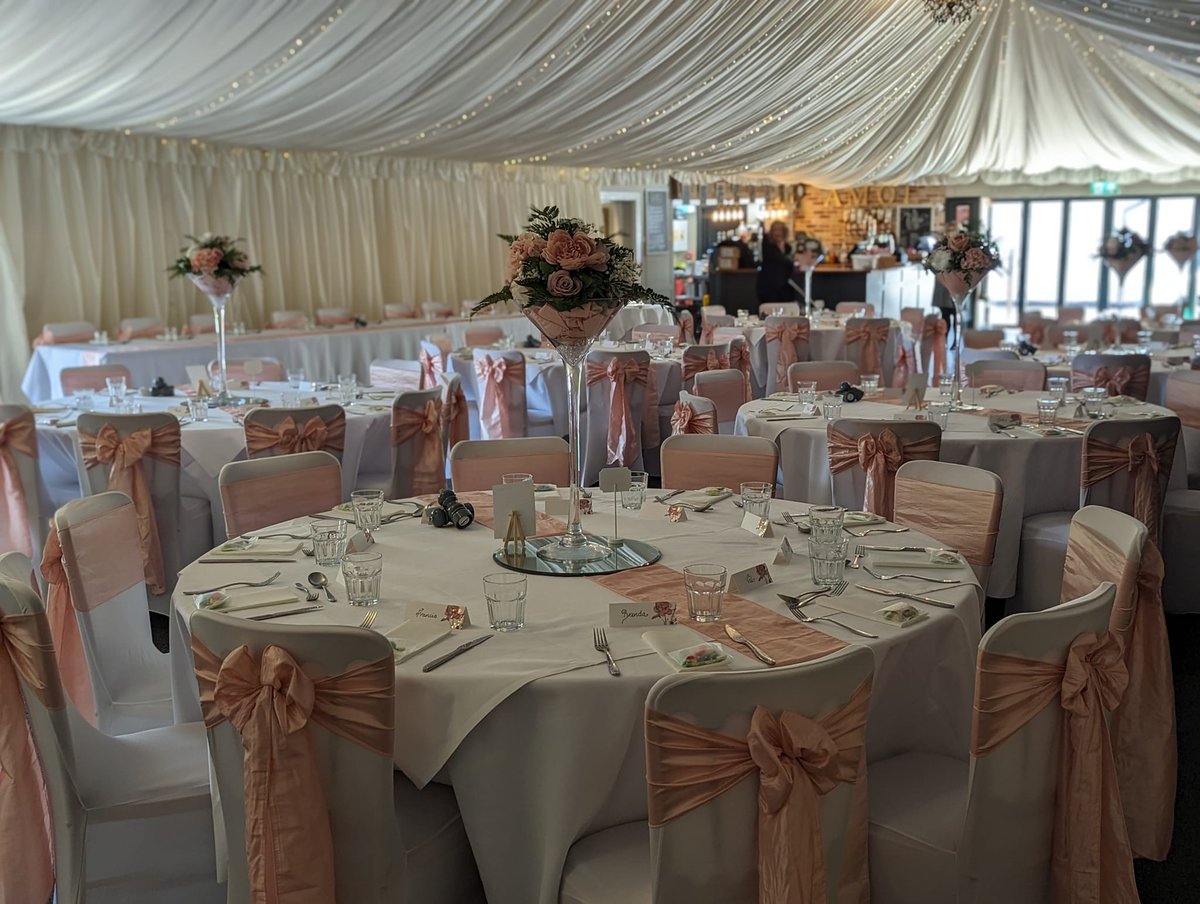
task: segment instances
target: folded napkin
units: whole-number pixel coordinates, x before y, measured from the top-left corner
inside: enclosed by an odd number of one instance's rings
[[[707,487],[702,489],[685,492],[665,501],[669,504],[685,503],[689,505],[700,506],[710,503],[724,496],[732,495],[734,491],[723,487]]]
[[[294,588],[269,586],[264,588],[247,588],[239,590],[218,591],[197,596],[195,602],[197,608],[229,613],[277,605],[294,604],[303,600]]]
[[[869,563],[876,568],[903,569],[952,569],[965,567],[965,563],[959,554],[940,550],[916,552],[876,550]]]
[[[648,647],[658,653],[676,672],[727,669],[732,665],[732,658],[724,645],[704,640],[702,636],[687,627],[678,625],[652,629],[641,634]]]
[[[385,634],[392,647],[395,664],[399,664],[431,646],[451,633],[450,627],[445,623],[426,620],[407,620]]]
[[[300,542],[287,539],[277,540],[252,539],[249,543],[238,541],[230,541],[207,554],[204,559],[208,561],[233,562],[267,559],[287,559],[297,554],[300,549]]]
[[[928,614],[919,610],[908,601],[899,601],[877,610],[877,614],[889,623],[897,625],[903,628],[919,622],[928,618]]]

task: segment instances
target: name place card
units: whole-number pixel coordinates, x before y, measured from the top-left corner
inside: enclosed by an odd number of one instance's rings
[[[750,568],[737,572],[730,576],[729,583],[729,592],[741,594],[774,583],[767,564],[762,563]]]
[[[790,564],[794,555],[794,551],[790,543],[789,539],[785,536],[782,540],[772,564],[781,565],[785,565]]]
[[[421,623],[430,623],[447,622],[452,629],[456,630],[471,626],[467,607],[458,605],[424,604],[413,603],[407,607],[406,618]]]
[[[752,513],[747,512],[743,516],[741,524],[741,528],[763,538],[773,537],[773,532],[771,523],[769,518],[764,518]]]
[[[676,624],[676,606],[666,601],[642,604],[625,601],[627,602],[609,603],[609,627],[656,627]]]

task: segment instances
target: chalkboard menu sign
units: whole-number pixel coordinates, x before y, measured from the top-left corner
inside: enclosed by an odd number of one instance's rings
[[[646,253],[650,254],[659,253],[666,253],[670,251],[671,228],[669,210],[668,193],[664,191],[652,191],[646,191]]]

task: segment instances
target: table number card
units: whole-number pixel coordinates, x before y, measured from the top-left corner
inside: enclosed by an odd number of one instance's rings
[[[794,551],[786,535],[782,540],[773,562],[773,564],[780,565],[790,564],[794,555]]]
[[[605,493],[611,493],[629,490],[631,486],[631,469],[622,467],[608,467],[599,472],[599,489]]]
[[[757,588],[774,583],[767,564],[763,563],[730,575],[729,583],[729,592],[739,594],[743,594]]]
[[[750,532],[759,537],[766,538],[773,537],[772,527],[769,518],[764,518],[748,512],[743,515],[741,524],[741,528]]]
[[[518,515],[525,537],[535,536],[537,528],[534,487],[532,483],[499,484],[493,487],[493,522],[494,538],[504,540],[509,532],[510,513],[514,512]]]
[[[609,627],[658,627],[676,624],[676,607],[667,601],[660,601],[652,603],[637,603],[630,601],[609,604]]]

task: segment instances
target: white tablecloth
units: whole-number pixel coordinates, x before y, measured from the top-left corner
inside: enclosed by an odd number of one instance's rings
[[[592,627],[607,624],[607,604],[621,599],[587,578],[532,576],[524,632],[500,635],[433,673],[421,673],[422,664],[489,629],[477,626],[443,641],[397,667],[397,766],[420,786],[434,779],[453,783],[490,904],[557,903],[562,862],[572,840],[590,832],[647,816],[642,718],[646,692],[669,668],[644,645],[641,628],[608,628],[608,635],[623,676],[610,677],[592,646]],[[928,620],[905,629],[851,614],[844,620],[881,637],[868,642],[827,623],[819,627],[849,642],[869,643],[877,658],[868,735],[868,754],[875,759],[909,748],[967,757],[975,651],[979,636],[978,588],[973,584],[941,590],[937,595],[957,605],[955,611],[928,608]],[[486,625],[481,576],[500,570],[490,557],[498,545],[489,529],[476,525],[460,533],[402,520],[377,532],[378,547],[385,555],[383,593],[375,628],[385,632],[399,624],[408,605],[468,604],[475,625]],[[771,561],[779,539],[763,539],[740,529],[741,512],[728,500],[680,525],[667,521],[664,507],[648,501],[653,516],[621,518],[620,534],[658,544],[664,564],[678,571],[693,561],[722,562],[732,571]],[[177,711],[182,719],[200,718],[186,627],[192,598],[176,593],[171,644]],[[190,589],[282,571],[281,586],[301,579],[315,567],[309,559],[290,565],[191,565],[182,572],[179,588]],[[808,559],[801,552],[788,566],[771,566],[777,585],[746,594],[750,599],[783,615],[786,611],[773,592],[811,589]],[[290,617],[289,622],[351,625],[360,622],[363,611],[338,602],[312,614]],[[612,509],[598,494],[584,527],[598,532],[611,528]],[[889,601],[851,588],[841,600],[870,612]],[[761,668],[758,662],[735,652],[736,668]],[[914,533],[905,533],[903,544],[932,542]],[[903,545],[892,535],[876,535],[881,544]],[[788,529],[796,547],[805,547],[798,533]],[[776,510],[804,510],[776,502]],[[948,574],[970,579],[966,568]],[[333,592],[345,599],[339,580]],[[770,638],[755,638],[770,650]]]
[[[465,330],[470,326],[498,326],[518,342],[538,332],[523,315],[424,321],[393,321],[363,328],[348,327],[320,328],[304,331],[271,330],[240,336],[227,336],[228,357],[275,357],[289,368],[304,367],[310,380],[334,379],[338,373],[356,373],[362,385],[368,381],[370,361],[376,358],[417,359],[421,340],[432,333],[450,333],[455,346],[465,345]],[[35,402],[63,395],[59,376],[63,368],[99,364],[123,364],[131,370],[134,386],[150,386],[159,375],[170,385],[187,383],[186,365],[206,365],[216,357],[216,338],[210,334],[192,339],[173,342],[146,340],[100,346],[88,343],[39,346],[34,350],[21,387],[28,398]]]
[[[1174,366],[1167,364],[1166,357],[1190,357],[1193,349],[1186,347],[1154,352],[1152,356],[1150,380],[1147,395],[1147,401],[1159,405],[1165,404],[1167,381],[1171,373],[1183,369],[1189,369],[1189,364]],[[1039,351],[1036,358],[1047,365],[1047,376],[1070,376],[1071,369],[1070,363],[1060,351]]]
[[[1001,477],[1004,495],[993,568],[989,580],[988,595],[1004,599],[1014,595],[1022,520],[1032,515],[1049,512],[1078,510],[1080,498],[1080,466],[1082,438],[1076,434],[1044,438],[1031,430],[1019,429],[1017,440],[989,432],[986,418],[974,413],[952,414],[942,440],[941,460],[983,468]],[[762,408],[778,408],[787,403],[766,399],[747,403],[739,411],[734,433],[769,437],[779,445],[784,498],[826,504],[832,500],[825,421],[820,416],[803,420],[767,420],[754,414]],[[843,406],[843,417],[889,420],[907,417],[902,406],[866,400]],[[1022,392],[980,401],[989,408],[1035,415],[1039,392]],[[1180,443],[1171,480],[1172,487],[1186,488],[1183,442]],[[1157,406],[1141,405],[1118,409],[1118,416],[1171,412]],[[935,389],[927,395],[931,401],[940,398]]]
[[[810,330],[809,347],[811,360],[820,361],[851,360],[847,354],[844,323],[830,320],[823,323],[813,323]],[[754,377],[760,386],[767,385],[768,368],[774,365],[774,361],[768,361],[767,344],[765,336],[765,325],[753,325],[745,328],[744,332],[750,346],[751,364]],[[891,379],[890,367],[895,360],[901,328],[899,323],[893,320],[881,358],[884,371],[883,384],[889,386]]]

